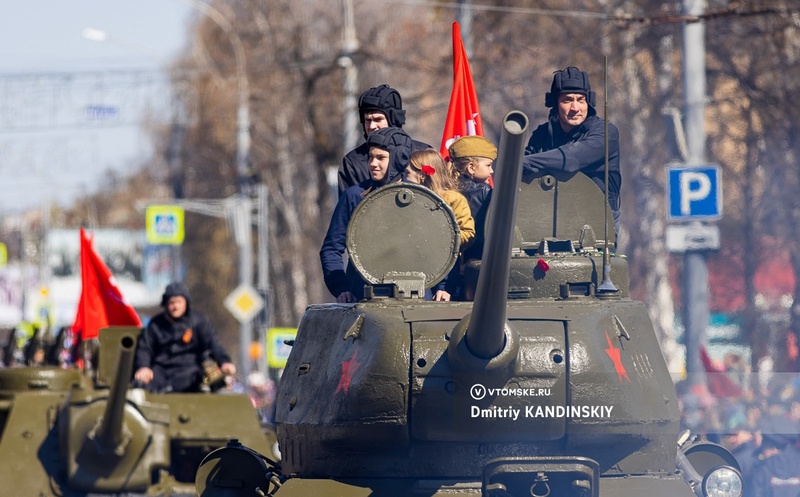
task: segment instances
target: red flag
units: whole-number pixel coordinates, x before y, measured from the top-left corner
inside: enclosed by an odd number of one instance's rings
[[[704,346],[700,346],[700,356],[703,367],[706,372],[708,383],[708,390],[715,396],[720,398],[731,397],[740,397],[743,393],[742,388],[733,381],[723,367],[717,366],[708,354]]]
[[[94,249],[92,241],[81,227],[80,234],[80,258],[82,289],[75,320],[72,327],[74,332],[80,335],[82,340],[96,338],[100,328],[116,325],[122,325],[141,326],[141,321],[133,308],[125,302],[123,297],[114,280],[113,275]]]
[[[453,87],[440,148],[440,152],[443,157],[448,158],[448,146],[456,139],[463,136],[473,135],[484,136],[477,96],[474,86],[467,56],[460,34],[460,28],[458,22],[454,22],[452,27],[453,47],[453,66],[454,74]]]

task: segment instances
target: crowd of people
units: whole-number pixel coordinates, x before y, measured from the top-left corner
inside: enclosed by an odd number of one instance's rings
[[[730,353],[725,362],[726,370],[677,383],[682,426],[729,449],[739,463],[745,483],[745,497],[800,497],[800,373],[774,373],[767,379],[763,375],[751,374],[740,358]]]

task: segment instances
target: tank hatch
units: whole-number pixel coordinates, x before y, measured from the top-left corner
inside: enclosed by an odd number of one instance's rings
[[[557,173],[535,178],[531,182],[522,184],[516,217],[517,222],[516,241],[518,248],[525,249],[537,248],[542,240],[550,240],[549,245],[555,245],[554,240],[572,241],[575,249],[604,248],[604,194],[591,179],[581,173]],[[614,221],[609,211],[608,221],[609,245],[614,246]]]
[[[433,287],[446,276],[457,260],[460,244],[460,233],[454,213],[444,200],[430,190],[420,185],[408,183],[393,183],[371,193],[356,207],[347,229],[347,248],[351,262],[359,273],[372,287],[364,293],[367,298],[384,297],[423,298],[426,289]]]

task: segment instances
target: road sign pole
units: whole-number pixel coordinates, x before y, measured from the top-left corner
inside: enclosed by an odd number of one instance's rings
[[[704,345],[706,332],[709,321],[709,295],[706,251],[689,249],[684,254],[682,301],[683,299],[684,342],[686,346],[686,369],[689,386],[695,386],[705,382],[699,348]],[[703,23],[685,23],[683,27],[683,83],[685,99],[685,124],[688,153],[687,162],[691,165],[705,163],[705,95],[706,89],[705,76],[706,72],[704,39],[705,33]],[[705,11],[705,1],[683,0],[684,14],[700,15]]]
[[[237,207],[237,233],[241,232],[241,237],[236,240],[239,245],[239,279],[240,285],[252,285],[253,275],[252,235],[251,218],[251,203],[248,197],[241,195]],[[252,362],[250,358],[250,346],[253,340],[252,325],[252,318],[240,321],[240,372],[241,378],[246,379],[252,368]]]

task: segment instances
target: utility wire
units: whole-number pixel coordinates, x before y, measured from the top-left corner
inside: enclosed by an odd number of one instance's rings
[[[686,22],[691,23],[724,18],[745,17],[751,17],[767,15],[790,15],[800,13],[800,7],[761,8],[747,9],[737,7],[696,15],[670,14],[655,16],[635,16],[624,14],[609,14],[597,12],[550,9],[488,5],[475,3],[463,4],[454,2],[419,0],[381,0],[381,3],[390,3],[430,7],[451,8],[466,8],[478,11],[489,11],[519,14],[539,15],[553,17],[564,17],[585,18],[624,23],[646,25],[654,25]]]

